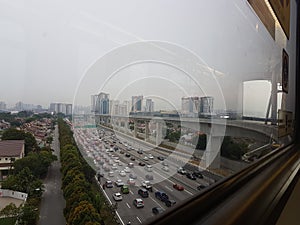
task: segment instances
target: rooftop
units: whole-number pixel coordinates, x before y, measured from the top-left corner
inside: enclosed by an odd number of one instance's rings
[[[19,156],[21,153],[24,143],[25,143],[24,140],[2,140],[4,141],[0,141],[0,157],[8,157]]]

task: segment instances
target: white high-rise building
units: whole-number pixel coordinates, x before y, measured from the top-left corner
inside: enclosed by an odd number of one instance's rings
[[[146,106],[145,111],[148,112],[153,112],[154,110],[154,101],[153,103],[152,99],[146,99]]]
[[[199,97],[182,97],[181,102],[182,100],[182,114],[197,114],[199,111],[199,107],[200,103],[199,101]]]
[[[200,100],[200,113],[203,114],[209,114],[213,113],[213,104],[214,98],[210,96],[204,96],[206,97],[201,97]]]

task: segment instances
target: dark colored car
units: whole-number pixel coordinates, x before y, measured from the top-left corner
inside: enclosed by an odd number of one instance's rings
[[[164,210],[160,207],[153,207],[152,209],[152,213],[156,215],[164,212]]]
[[[177,201],[168,199],[165,201],[165,205],[168,207],[170,207],[176,204],[176,202]]]
[[[165,158],[162,156],[158,156],[157,159],[160,159],[158,160],[163,161]]]
[[[204,178],[202,173],[198,171],[194,171],[193,174],[195,177],[203,179]]]
[[[166,202],[169,198],[167,194],[165,192],[161,191],[156,191],[155,193],[155,197],[160,200],[164,202]]]
[[[147,198],[149,195],[148,191],[146,189],[142,188],[143,189],[139,189],[138,192],[139,195],[144,198]]]
[[[145,163],[143,162],[139,162],[140,167],[141,166],[145,166]]]
[[[133,157],[129,158],[133,161],[135,161],[135,158]]]
[[[126,157],[130,157],[130,154],[128,153],[125,154]]]
[[[191,173],[186,173],[187,178],[191,179],[192,180],[196,180],[196,177]]]
[[[197,190],[202,190],[206,188],[206,186],[202,184],[201,183],[198,187],[197,185]]]

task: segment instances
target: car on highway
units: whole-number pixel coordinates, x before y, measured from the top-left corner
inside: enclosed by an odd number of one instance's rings
[[[127,180],[127,184],[131,185],[135,185],[135,180],[131,178],[130,178]]]
[[[162,156],[158,156],[157,159],[160,159],[158,160],[163,161],[165,158]]]
[[[144,207],[144,203],[142,199],[141,198],[138,198],[134,199],[133,203],[136,207],[137,208],[143,208]]]
[[[142,188],[138,190],[138,194],[142,197],[145,198],[149,197],[148,189],[147,191],[145,188]]]
[[[109,178],[110,177],[114,177],[114,173],[115,172],[111,171],[109,172],[108,173]]]
[[[126,173],[130,173],[131,171],[129,167],[125,167],[124,170]]]
[[[150,160],[149,159],[146,155],[143,159],[146,161]]]
[[[133,173],[131,173],[130,172],[129,177],[133,179],[137,179],[137,175]]]
[[[169,167],[167,166],[163,166],[162,169],[163,170],[166,172],[169,172]]]
[[[168,166],[168,163],[166,161],[162,161],[162,165],[164,166]]]
[[[126,194],[130,193],[129,192],[129,186],[127,185],[123,185],[121,188],[121,193]]]
[[[177,189],[175,190],[183,191],[184,189],[185,188],[181,185],[175,183],[174,185],[173,183],[173,188]]]
[[[131,156],[128,152],[127,154],[126,152],[125,157],[130,157]]]
[[[147,165],[144,167],[146,171],[151,172],[152,170],[152,166],[151,165]]]
[[[146,174],[145,177],[147,180],[153,180],[154,179],[153,175],[149,174]]]
[[[125,153],[122,149],[120,152],[120,154],[124,154]]]
[[[150,181],[146,180],[144,182],[143,180],[141,186],[148,190],[149,191],[153,192],[152,191],[152,186]]]
[[[167,201],[169,198],[167,194],[165,192],[161,191],[156,191],[155,193],[155,197],[163,202]]]
[[[180,166],[177,170],[177,172],[183,175],[185,175],[187,173],[185,169],[181,167]]]
[[[114,200],[117,201],[122,201],[122,195],[118,192],[116,193],[114,193],[113,196]]]
[[[152,209],[152,213],[156,215],[159,214],[160,214],[164,212],[163,208],[159,207],[153,207]]]
[[[119,174],[121,177],[125,177],[126,175],[125,171],[123,170],[122,169],[119,173]]]
[[[135,157],[134,159],[133,155],[130,159],[133,161],[135,161]]]
[[[151,154],[149,154],[148,157],[150,159],[154,159],[153,155]]]
[[[128,167],[131,168],[135,167],[134,166],[134,163],[130,162],[129,164],[128,162]]]
[[[138,166],[145,166],[145,164],[146,163],[142,162],[137,163],[140,165]]]
[[[191,173],[186,173],[186,177],[192,180],[196,180],[196,177]]]
[[[198,187],[197,185],[197,190],[202,190],[206,188],[208,186],[206,186],[202,184],[201,183]]]
[[[142,149],[138,149],[137,153],[142,154],[143,154],[143,150]]]
[[[199,171],[195,171],[192,173],[195,177],[203,179],[204,178],[203,174]]]
[[[115,183],[117,187],[120,187],[124,185],[124,182],[120,179],[118,179],[118,181],[117,179]]]
[[[113,188],[113,182],[111,180],[107,180],[105,183],[105,187],[109,188]]]
[[[164,201],[166,206],[169,207],[170,207],[176,204],[176,201],[174,200],[166,199],[168,200]]]

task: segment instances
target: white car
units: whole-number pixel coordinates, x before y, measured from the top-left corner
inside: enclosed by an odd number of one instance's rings
[[[111,170],[108,174],[109,177],[114,177],[114,172],[112,171]]]
[[[119,175],[122,177],[125,177],[126,175],[125,171],[121,170],[123,171],[120,171]]]
[[[154,158],[152,154],[149,154],[148,157],[149,159],[153,159]]]
[[[147,165],[144,167],[146,171],[151,172],[152,170],[152,166],[151,165]]]
[[[146,161],[150,160],[149,159],[146,155],[143,159]]]
[[[116,193],[114,193],[113,196],[114,200],[117,201],[121,201],[122,199],[122,195],[118,192]]]
[[[163,170],[167,172],[169,171],[169,167],[167,166],[163,166],[162,169]]]
[[[118,181],[117,179],[115,183],[117,187],[120,187],[124,185],[124,182],[122,180],[118,179]]]
[[[129,185],[135,185],[135,180],[131,178],[129,178],[127,182]]]
[[[130,173],[131,171],[129,167],[125,167],[124,171],[127,173]]]

